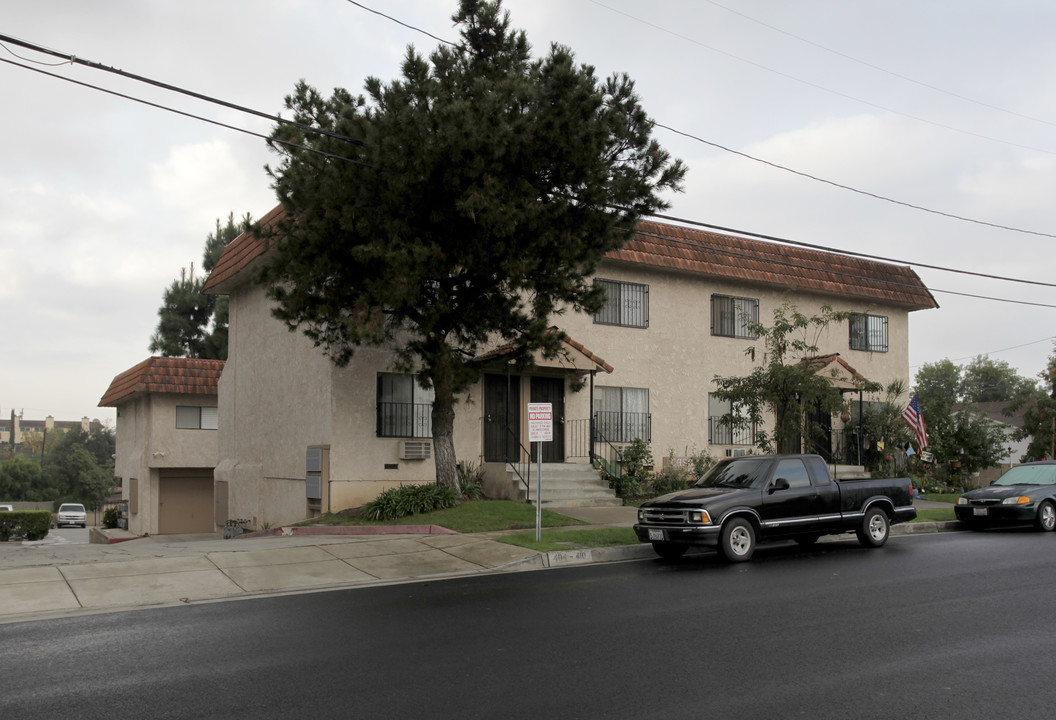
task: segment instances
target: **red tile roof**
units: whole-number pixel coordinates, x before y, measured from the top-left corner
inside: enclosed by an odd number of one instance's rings
[[[152,357],[115,377],[99,403],[99,407],[115,407],[140,394],[155,393],[206,395],[216,396],[218,392],[218,381],[224,366],[225,361],[187,358]]]
[[[852,256],[802,248],[773,242],[727,235],[651,221],[641,221],[635,235],[619,249],[608,254],[608,259],[707,275],[718,278],[815,291],[836,296],[874,300],[905,306],[912,310],[939,307],[930,292],[911,268]]]
[[[250,230],[241,234],[226,246],[202,288],[205,293],[225,294],[242,281],[242,271],[249,267],[253,261],[262,255],[266,248],[266,241]],[[285,216],[285,208],[280,204],[257,222],[259,226],[266,229]]]
[[[838,297],[891,303],[913,310],[939,307],[937,302],[911,267],[749,238],[739,237],[652,221],[640,221],[634,236],[619,249],[607,254],[610,260],[692,273],[728,280],[813,291]],[[226,293],[247,277],[243,271],[265,251],[264,241],[247,232],[239,236],[227,246],[205,284],[205,292]],[[267,228],[285,214],[281,204],[259,221]]]

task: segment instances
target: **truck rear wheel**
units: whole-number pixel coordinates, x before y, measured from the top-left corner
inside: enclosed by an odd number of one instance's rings
[[[873,507],[866,511],[861,524],[856,533],[860,544],[865,547],[875,548],[883,546],[887,541],[889,534],[889,521],[885,512],[881,508]]]
[[[743,562],[748,560],[752,557],[755,547],[755,533],[752,524],[743,518],[734,518],[724,525],[721,532],[719,548],[722,555],[730,562]]]
[[[653,541],[652,546],[657,555],[664,559],[672,560],[680,557],[684,555],[688,548],[687,546],[668,542]]]

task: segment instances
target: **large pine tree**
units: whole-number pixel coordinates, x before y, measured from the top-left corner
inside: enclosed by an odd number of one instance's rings
[[[311,132],[290,123],[275,127],[270,145],[282,158],[269,172],[287,217],[277,227],[259,280],[267,286],[277,317],[306,334],[340,366],[347,363],[358,345],[385,345],[395,349],[397,369],[416,372],[421,383],[434,389],[432,423],[438,483],[458,487],[452,432],[456,397],[480,376],[472,359],[493,341],[520,340],[524,352],[554,350],[559,337],[547,331],[553,317],[569,308],[591,312],[600,307],[604,294],[589,280],[603,254],[623,244],[641,215],[668,207],[658,193],[679,188],[686,169],[651,139],[652,123],[640,106],[631,79],[619,74],[600,81],[591,66],[577,65],[570,50],[554,44],[543,58],[533,59],[525,34],[510,29],[509,17],[498,1],[462,0],[453,20],[461,28],[459,43],[439,46],[427,59],[408,47],[400,78],[385,85],[375,77],[365,80],[366,98],[337,88],[329,99],[302,81],[285,101],[294,122],[326,133]]]
[[[203,255],[202,274],[196,277],[194,265],[181,270],[181,277],[173,281],[164,293],[162,305],[158,311],[159,321],[149,346],[149,351],[169,357],[182,357],[226,360],[228,341],[228,300],[226,296],[207,295],[202,292],[202,286],[227,244],[250,227],[251,219],[248,214],[236,223],[232,212],[224,225],[216,220],[216,230],[207,237]]]

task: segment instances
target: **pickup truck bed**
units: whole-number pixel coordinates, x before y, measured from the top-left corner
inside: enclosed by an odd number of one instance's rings
[[[717,463],[693,488],[659,497],[642,505],[634,529],[640,541],[649,542],[662,558],[680,557],[691,546],[715,546],[726,559],[737,563],[751,558],[758,541],[792,539],[807,545],[823,535],[855,532],[860,542],[867,547],[881,547],[887,540],[890,525],[917,517],[912,501],[912,484],[909,478],[833,480],[823,459],[815,454],[737,457]]]

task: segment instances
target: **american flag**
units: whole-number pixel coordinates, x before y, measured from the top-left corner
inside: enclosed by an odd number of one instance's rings
[[[910,401],[902,416],[905,421],[915,432],[919,449],[925,449],[928,445],[928,438],[927,431],[920,404],[919,395],[915,394]]]

